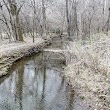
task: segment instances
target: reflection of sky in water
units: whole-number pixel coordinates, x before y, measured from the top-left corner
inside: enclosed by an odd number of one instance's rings
[[[37,62],[37,58],[33,59],[24,63],[18,64],[10,76],[1,83],[0,88],[0,110],[67,110],[67,105],[69,105],[68,103],[67,90],[63,79],[60,74],[60,72],[52,68],[51,69],[47,68],[47,66],[42,60],[40,61],[42,65],[39,65],[38,61],[36,64],[35,59]],[[58,69],[60,68],[55,68]]]

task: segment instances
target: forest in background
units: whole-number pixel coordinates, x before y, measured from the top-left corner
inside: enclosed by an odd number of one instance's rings
[[[23,41],[23,36],[26,36],[27,34],[33,38],[33,43],[34,41],[34,37],[38,36],[43,37],[45,38],[47,34],[52,33],[58,33],[62,34],[63,32],[67,32],[70,40],[78,39],[82,39],[82,40],[90,38],[91,35],[98,33],[103,32],[107,34],[110,28],[110,5],[109,0],[0,0],[0,31],[1,41],[5,38],[9,39],[9,41]]]

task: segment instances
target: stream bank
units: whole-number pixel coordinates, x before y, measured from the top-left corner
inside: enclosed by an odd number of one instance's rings
[[[110,110],[110,37],[102,33],[103,34],[99,34],[92,36],[90,41],[88,40],[86,40],[82,42],[76,41],[78,42],[71,42],[69,48],[70,54],[71,52],[72,58],[70,63],[67,68],[66,66],[65,72],[65,76],[67,81],[72,87],[80,98],[84,100],[82,101],[89,106],[88,110]]]
[[[8,72],[8,75],[4,76],[5,77],[0,78],[0,110],[88,110],[86,106],[82,104],[75,94],[74,90],[68,85],[65,79],[64,74],[64,68],[65,66],[61,59],[59,59],[60,55],[59,54],[42,51],[42,52],[25,57],[24,58],[19,60],[14,63],[13,64]],[[53,42],[51,46],[45,47],[50,49],[57,48],[61,49],[62,45],[58,36],[56,41],[53,37]],[[49,59],[46,58],[50,57],[49,58]]]
[[[37,52],[42,51],[43,48],[51,43],[52,43],[52,39],[55,37],[57,37],[57,35],[51,35],[51,37],[48,36],[46,40],[40,38],[36,38],[35,41],[35,43],[29,42],[32,40],[28,38],[24,41],[26,42],[11,43],[7,44],[5,44],[0,46],[0,77],[5,76],[3,75],[7,75],[9,69],[15,61],[16,61],[26,56],[28,56],[34,53],[39,53]],[[27,40],[28,39],[28,42]]]

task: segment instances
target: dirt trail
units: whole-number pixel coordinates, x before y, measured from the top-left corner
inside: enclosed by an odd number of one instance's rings
[[[47,37],[47,38],[48,39],[44,40],[40,38],[36,38],[35,40],[35,43],[32,43],[32,39],[28,38],[25,39],[25,42],[21,43],[22,42],[14,43],[4,43],[0,45],[0,77],[5,76],[3,75],[7,75],[8,72],[7,72],[9,68],[10,68],[13,63],[14,62],[18,60],[23,57],[31,55],[32,53],[36,53],[40,51],[47,45],[51,43],[53,38],[57,36],[53,35],[51,37]]]

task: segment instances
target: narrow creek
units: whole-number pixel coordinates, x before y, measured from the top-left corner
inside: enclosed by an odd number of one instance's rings
[[[10,71],[9,70],[9,75],[5,77],[0,79],[0,110],[74,110],[74,101],[74,92],[68,85],[65,81],[65,79],[63,75],[62,68],[64,67],[64,63],[62,60],[56,59],[59,57],[54,55],[52,56],[54,57],[52,60],[52,58],[45,60],[45,56],[50,53],[46,53],[42,52],[42,53],[37,54],[30,57],[23,58],[23,59],[13,64]],[[53,47],[57,48],[61,48],[62,43],[60,42],[55,44],[55,43],[51,46],[48,48],[53,48]],[[76,108],[78,109],[75,109],[76,110],[84,110],[77,107]]]

